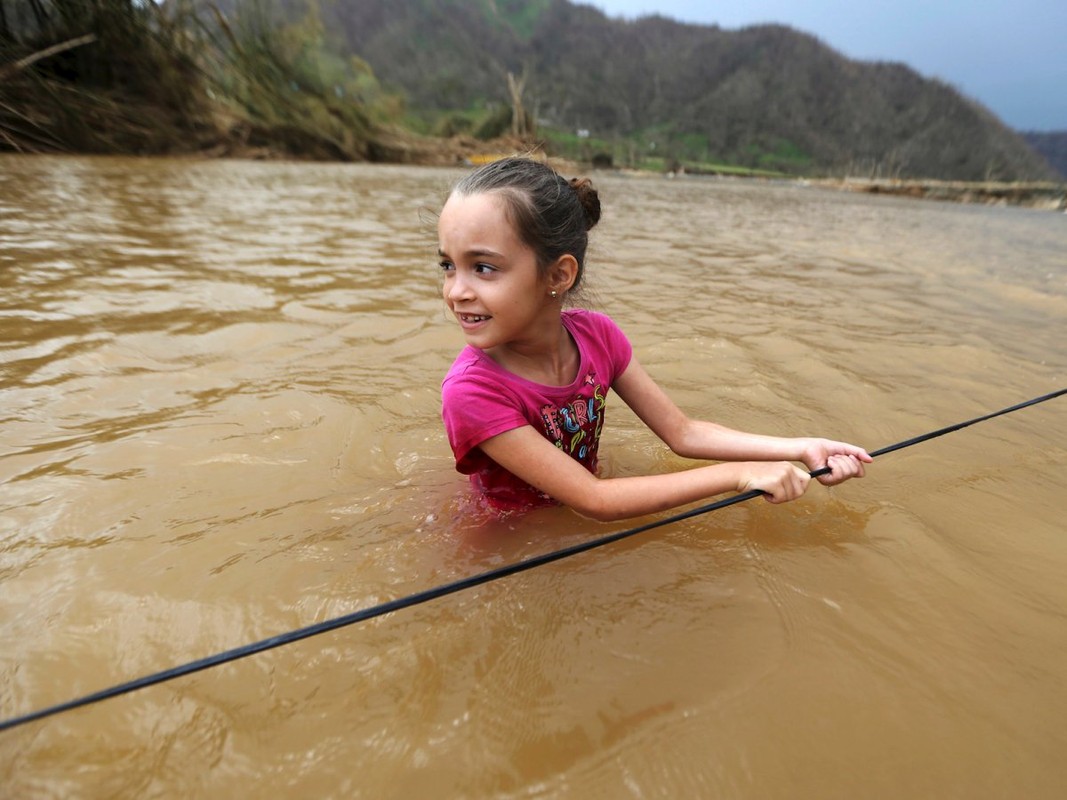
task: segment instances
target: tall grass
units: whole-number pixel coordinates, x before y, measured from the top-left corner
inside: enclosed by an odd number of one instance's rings
[[[27,152],[174,153],[206,151],[232,152],[256,148],[292,155],[345,160],[372,158],[381,128],[403,111],[400,101],[381,91],[370,68],[358,58],[342,58],[329,48],[315,0],[308,0],[303,18],[287,22],[263,0],[237,0],[226,17],[216,6],[177,0],[158,5],[150,0],[0,0],[0,148]]]

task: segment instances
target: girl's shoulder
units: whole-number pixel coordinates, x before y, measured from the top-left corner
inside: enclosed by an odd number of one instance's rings
[[[468,344],[455,359],[442,381],[442,391],[445,397],[449,397],[467,392],[487,390],[496,395],[514,394],[526,381],[495,362],[482,351]]]
[[[585,309],[568,309],[563,312],[563,323],[577,343],[584,357],[600,360],[611,365],[611,375],[619,376],[630,362],[632,355],[632,346],[628,338],[611,317],[605,314]]]
[[[578,327],[600,330],[609,329],[619,330],[618,326],[611,317],[604,313],[582,308],[562,310],[562,317],[565,325],[572,330]]]
[[[446,374],[443,382],[447,383],[453,381],[462,376],[472,373],[478,374],[491,370],[493,363],[474,347],[467,345],[457,356]]]

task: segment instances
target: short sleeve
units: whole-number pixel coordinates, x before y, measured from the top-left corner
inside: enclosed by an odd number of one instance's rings
[[[501,388],[500,382],[493,382],[476,372],[460,371],[448,373],[442,385],[442,415],[449,442],[455,457],[457,471],[468,475],[479,467],[471,457],[471,452],[483,442],[497,435],[529,424],[517,400]]]

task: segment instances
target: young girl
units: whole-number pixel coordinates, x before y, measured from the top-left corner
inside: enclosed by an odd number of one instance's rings
[[[587,310],[562,310],[566,298],[581,284],[589,230],[600,220],[600,198],[588,179],[565,180],[549,167],[531,159],[509,158],[489,163],[456,184],[440,214],[438,228],[444,299],[468,341],[443,381],[443,418],[457,467],[496,510],[515,510],[560,503],[596,520],[616,520],[660,511],[725,492],[759,490],[774,504],[794,499],[804,492],[811,477],[789,461],[799,461],[812,471],[827,465],[832,472],[818,479],[827,486],[864,475],[863,463],[872,459],[861,447],[818,438],[779,438],[746,433],[687,417],[649,376],[632,354],[630,342],[610,318]],[[598,445],[611,389],[677,454],[684,457],[724,462],[666,474],[605,479],[596,476]]]

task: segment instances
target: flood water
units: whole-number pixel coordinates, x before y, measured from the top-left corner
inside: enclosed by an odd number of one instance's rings
[[[0,794],[6,797],[622,797],[645,798],[1064,797],[1067,777],[1067,396],[878,458],[862,481],[812,489],[794,504],[741,503],[483,586],[0,733]],[[557,508],[492,523],[473,512],[439,422],[439,382],[463,342],[439,300],[434,213],[461,170],[256,162],[8,157],[0,160],[0,718],[11,718],[206,656],[647,521],[606,525]],[[596,175],[606,214],[592,237],[587,304],[617,319],[649,372],[692,414],[751,431],[845,438],[873,449],[1067,387],[1067,215],[845,194],[800,185]],[[601,451],[605,475],[684,468],[612,395]]]

